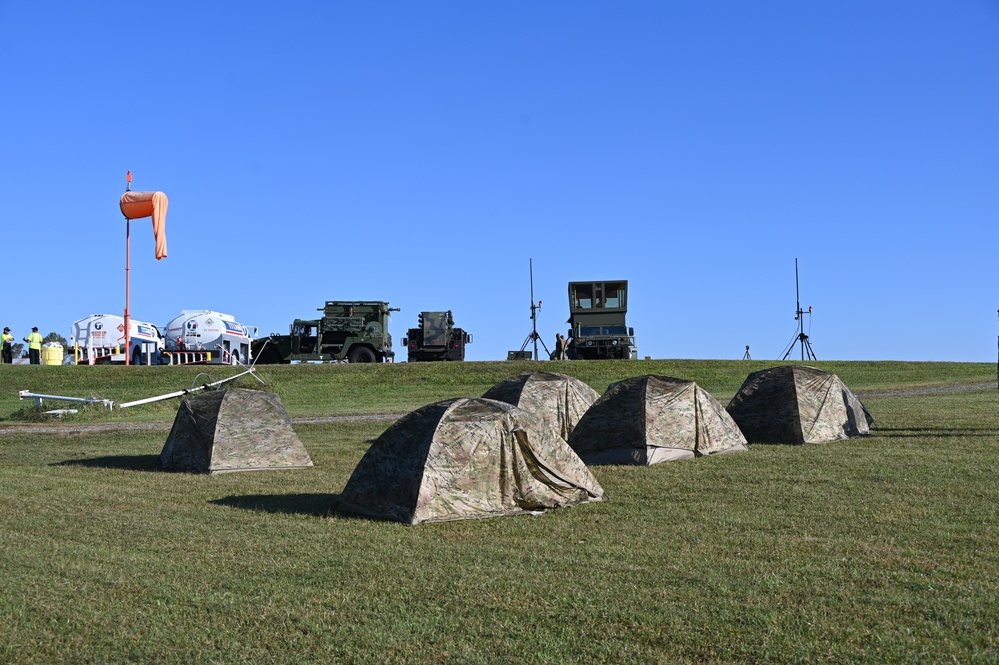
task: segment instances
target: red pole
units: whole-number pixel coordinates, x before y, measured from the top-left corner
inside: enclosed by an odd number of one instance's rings
[[[126,296],[124,314],[125,338],[125,364],[130,366],[130,318],[129,314],[130,294],[130,220],[126,217],[126,290]]]
[[[130,219],[126,218],[126,265],[125,269],[126,273],[126,296],[124,314],[125,338],[125,364],[130,366],[130,318],[129,314],[130,296]],[[130,187],[132,180],[132,175],[129,169],[126,176],[126,191],[130,191]]]

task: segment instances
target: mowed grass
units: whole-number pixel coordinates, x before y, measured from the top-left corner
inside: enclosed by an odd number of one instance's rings
[[[436,400],[480,395],[497,382],[522,371],[555,371],[578,377],[602,393],[610,383],[633,375],[656,374],[692,379],[725,403],[732,397],[750,372],[786,363],[763,361],[658,360],[630,362],[504,362],[293,365],[257,366],[255,379],[247,375],[237,380],[240,387],[269,389],[278,393],[292,417],[364,414],[400,414]],[[0,365],[0,424],[24,420],[23,410],[33,408],[33,400],[18,401],[18,390],[40,394],[107,399],[120,404],[201,386],[240,374],[243,370],[224,366],[136,367],[97,367]],[[912,388],[996,383],[996,367],[982,363],[890,362],[817,362],[809,363],[836,374],[856,390],[873,392],[890,390],[897,386]],[[111,412],[98,408],[89,408],[73,422],[144,422],[174,419],[177,399]],[[45,402],[45,408],[80,408],[77,404],[52,400]]]
[[[408,364],[267,367],[259,373],[282,398],[316,466],[307,470],[201,476],[161,472],[157,464],[178,400],[109,413],[93,407],[60,424],[92,427],[62,434],[22,413],[16,390],[127,401],[190,387],[204,368],[84,368],[0,366],[0,617],[0,662],[399,663],[846,662],[998,662],[999,658],[999,442],[999,397],[993,364],[944,363],[815,363],[846,380],[877,419],[872,437],[818,446],[754,446],[744,453],[640,467],[592,466],[609,500],[534,516],[416,526],[333,517],[328,514],[359,458],[391,421],[312,422],[318,416],[402,413],[440,398],[479,395],[498,380],[531,368],[577,375],[601,392],[614,380],[651,372],[694,379],[724,402],[730,399],[749,372],[778,362],[644,361],[639,362]],[[983,384],[979,389],[894,395],[893,391]],[[143,422],[145,429],[113,429],[116,422]],[[235,372],[214,367],[216,380]]]

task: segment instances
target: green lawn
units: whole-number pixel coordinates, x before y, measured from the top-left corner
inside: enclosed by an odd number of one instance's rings
[[[314,469],[207,476],[159,472],[158,459],[178,400],[118,411],[90,408],[58,425],[98,425],[82,431],[56,432],[24,409],[16,390],[127,401],[198,385],[204,368],[0,367],[0,663],[273,663],[350,662],[402,663],[845,662],[999,662],[999,402],[994,365],[982,363],[813,363],[844,378],[877,419],[872,437],[820,446],[753,446],[749,452],[642,467],[592,467],[609,500],[533,516],[415,526],[326,516],[359,458],[392,420],[298,423],[297,430],[316,464]],[[533,367],[574,374],[601,392],[614,380],[650,372],[694,379],[725,403],[750,371],[779,363],[720,361],[617,362],[290,366],[259,368],[293,417],[399,413],[448,396],[477,396],[505,377]],[[972,390],[885,394],[980,384]],[[229,368],[210,368],[214,380],[235,373]],[[122,430],[113,423],[145,423],[144,429]]]

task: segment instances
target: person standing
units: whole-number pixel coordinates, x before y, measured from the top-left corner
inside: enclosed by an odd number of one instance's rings
[[[556,336],[555,350],[552,356],[552,360],[567,360],[568,340],[558,332]]]
[[[2,334],[0,337],[0,343],[2,343],[2,350],[0,350],[0,357],[2,357],[2,363],[7,364],[13,364],[12,351],[12,346],[14,339],[9,327],[5,327]]]
[[[29,363],[33,365],[40,365],[40,355],[42,340],[37,327],[33,327],[32,332],[28,337],[23,339],[29,346]]]

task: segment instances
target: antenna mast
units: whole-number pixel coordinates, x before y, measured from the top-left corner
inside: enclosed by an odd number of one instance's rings
[[[532,332],[531,336],[534,341],[533,346],[533,357],[538,360],[538,344],[537,346],[538,335],[536,327],[537,313],[538,306],[535,305],[533,286],[533,258],[529,258],[529,269],[530,291],[531,303],[530,307],[531,311],[532,328]]]
[[[541,309],[542,305],[542,300],[535,303],[533,287],[533,260],[532,257],[529,261],[530,286],[531,302],[530,308],[531,310],[532,330],[525,340],[520,350],[522,353],[528,345],[533,339],[533,360],[539,360],[538,351],[538,341],[540,340],[543,348],[551,357],[551,353],[537,332],[536,322],[538,313]]]
[[[798,260],[796,257],[795,262],[796,304],[796,314],[795,318],[798,323],[798,331],[796,335],[790,343],[782,359],[786,361],[796,343],[800,343],[801,349],[801,360],[804,361],[806,357],[810,360],[817,360],[812,350],[809,340],[809,336],[804,333],[803,316],[804,312],[801,307],[800,302],[799,276],[798,269]],[[811,317],[812,309],[811,305],[807,311]]]

